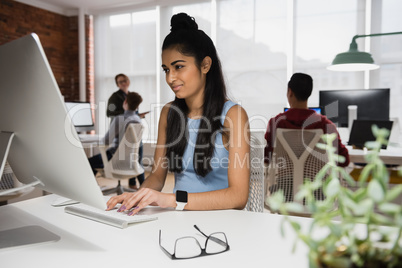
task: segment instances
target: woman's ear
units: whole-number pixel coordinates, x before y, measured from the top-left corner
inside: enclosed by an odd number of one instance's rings
[[[202,73],[206,74],[207,73],[208,73],[211,67],[212,63],[212,59],[208,56],[206,56],[203,60],[201,64],[201,69]]]

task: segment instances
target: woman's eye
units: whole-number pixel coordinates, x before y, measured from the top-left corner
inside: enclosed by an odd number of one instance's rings
[[[165,73],[168,73],[169,71],[169,69],[163,69],[164,74]]]
[[[180,65],[176,65],[175,67],[176,69],[180,69],[184,67],[185,66]]]

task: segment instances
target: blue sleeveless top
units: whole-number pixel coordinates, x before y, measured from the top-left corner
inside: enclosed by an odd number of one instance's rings
[[[195,146],[200,123],[200,119],[195,119],[187,118],[187,122],[189,131],[188,143],[183,156],[183,171],[180,173],[175,172],[175,180],[174,193],[177,190],[187,191],[189,193],[204,192],[217,190],[227,188],[228,186],[228,172],[229,155],[228,151],[224,146],[222,140],[222,133],[219,132],[216,136],[215,143],[215,149],[210,163],[212,168],[212,170],[204,177],[199,176],[195,172],[193,163]],[[230,101],[226,101],[223,108],[221,116],[221,123],[223,124],[227,113],[230,108],[237,104]]]

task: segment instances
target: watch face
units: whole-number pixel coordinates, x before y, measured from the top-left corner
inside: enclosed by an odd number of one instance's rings
[[[176,193],[176,201],[178,202],[182,202],[187,203],[187,193],[188,192],[184,191],[177,190]]]

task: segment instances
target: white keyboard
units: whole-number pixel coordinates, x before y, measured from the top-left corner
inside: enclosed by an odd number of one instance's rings
[[[99,222],[110,225],[120,228],[126,228],[130,224],[140,222],[156,220],[158,216],[152,215],[142,215],[141,211],[137,214],[133,216],[129,216],[127,215],[130,211],[121,212],[117,212],[118,207],[115,208],[109,211],[107,211],[96,208],[81,203],[79,204],[65,207],[65,212],[75,215],[79,216]]]

